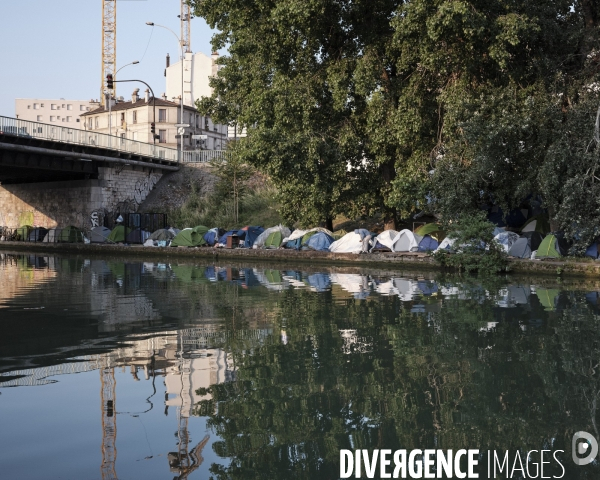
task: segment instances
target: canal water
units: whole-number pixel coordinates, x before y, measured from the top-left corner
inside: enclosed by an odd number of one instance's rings
[[[524,279],[509,277],[483,281],[466,277],[344,268],[168,263],[133,260],[0,254],[0,479],[334,479],[340,477],[340,450],[416,450],[477,450],[479,478],[488,478],[487,452],[508,458],[511,478],[600,479],[598,460],[579,466],[572,459],[573,433],[584,430],[599,439],[597,410],[600,392],[600,283],[574,283],[553,278]],[[466,454],[459,465],[466,470]]]

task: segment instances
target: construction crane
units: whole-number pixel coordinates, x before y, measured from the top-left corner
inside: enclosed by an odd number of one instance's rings
[[[100,369],[101,387],[102,436],[102,457],[101,474],[102,480],[117,480],[115,466],[117,453],[116,444],[116,434],[117,434],[115,398],[116,394],[116,382],[114,374],[114,368],[107,365]]]
[[[180,16],[181,24],[181,41],[182,45],[183,53],[191,53],[191,28],[190,24],[191,18],[191,13],[190,6],[188,2],[190,0],[181,0],[181,12]]]
[[[106,95],[105,80],[108,74],[111,74],[114,79],[116,72],[116,0],[102,0],[102,54],[101,77],[101,83],[100,98],[102,106],[106,106]],[[116,86],[112,91],[107,93],[116,96]]]

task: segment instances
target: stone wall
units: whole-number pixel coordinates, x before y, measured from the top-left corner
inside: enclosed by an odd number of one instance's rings
[[[0,185],[0,226],[15,228],[25,224],[50,228],[73,225],[88,231],[94,226],[103,224],[104,216],[116,217],[120,214],[136,212],[149,193],[160,179],[163,174],[158,170],[127,166],[99,167],[99,178],[95,180],[86,180],[22,184]]]

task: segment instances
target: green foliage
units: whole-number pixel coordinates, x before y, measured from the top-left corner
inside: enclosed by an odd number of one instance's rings
[[[272,187],[267,186],[254,189],[247,189],[244,195],[240,198],[237,207],[233,197],[224,198],[215,192],[202,196],[198,193],[198,189],[194,189],[182,207],[168,212],[169,221],[178,228],[184,228],[199,225],[205,225],[211,228],[216,227],[229,229],[241,227],[248,225],[272,226],[282,223],[282,218],[278,213],[279,205],[277,201],[278,192]]]
[[[440,251],[433,253],[434,258],[444,266],[452,267],[468,273],[477,272],[481,274],[492,274],[507,270],[508,264],[508,257],[501,245],[494,241],[493,237],[494,225],[487,220],[484,212],[476,212],[474,213],[464,213],[456,217],[455,221],[446,223],[445,228],[449,238],[456,239],[453,248],[454,253],[447,253]]]

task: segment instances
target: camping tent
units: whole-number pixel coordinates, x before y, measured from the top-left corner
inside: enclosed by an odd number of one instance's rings
[[[219,239],[216,245],[221,246],[226,246],[228,236],[238,235],[238,230],[230,230],[223,234]]]
[[[194,228],[187,228],[179,232],[172,240],[170,246],[175,247],[183,246],[190,247],[195,247],[200,246],[206,244],[206,242],[202,236],[208,231],[207,227],[199,226]]]
[[[313,235],[311,235],[302,248],[305,249],[319,251],[328,251],[330,246],[334,241],[333,237],[323,232],[317,232]]]
[[[53,229],[49,229],[47,234],[46,235],[43,240],[43,242],[48,243],[53,243],[58,242],[58,240],[60,236],[61,228],[57,228]]]
[[[429,223],[424,225],[423,225],[416,229],[414,233],[422,237],[429,235],[439,242],[445,237],[445,233],[438,224],[434,223]]]
[[[121,224],[116,226],[115,226],[107,238],[107,242],[112,243],[121,243],[125,242],[127,236],[132,229]]]
[[[494,236],[494,240],[503,247],[503,248],[507,254],[515,242],[519,239],[519,235],[515,233],[511,232],[505,231]]]
[[[74,226],[67,226],[69,227],[63,228],[58,239],[58,242],[65,243],[84,243],[84,236],[82,231],[78,228]]]
[[[103,226],[98,226],[91,229],[91,243],[106,243],[107,239],[111,232],[111,230]]]
[[[331,252],[342,253],[354,253],[358,254],[369,250],[365,250],[363,246],[363,239],[360,234],[354,232],[350,232],[343,236],[341,239],[337,240],[330,245],[329,249]]]
[[[526,232],[525,234],[521,235],[519,239],[516,240],[510,248],[508,252],[509,256],[520,258],[531,258],[532,252],[538,249],[543,239],[542,235],[537,232]]]
[[[204,235],[204,239],[209,246],[214,246],[218,241],[221,236],[225,234],[225,230],[224,229],[216,228],[216,227],[207,231]]]
[[[16,229],[16,240],[19,241],[26,241],[29,237],[30,232],[32,231],[33,227],[29,225],[24,225]]]
[[[394,230],[386,230],[379,234],[375,239],[375,244],[372,250],[382,250],[386,249],[390,251],[393,250],[393,242],[398,234],[398,232]]]
[[[522,233],[529,232],[537,232],[543,235],[547,235],[551,231],[549,221],[547,215],[541,214],[530,218],[524,225],[521,231]]]
[[[561,239],[556,235],[550,234],[545,237],[537,250],[536,259],[549,258],[559,258],[567,254],[567,246],[565,241]]]
[[[435,250],[436,252],[440,251],[444,251],[448,253],[452,253],[453,251],[452,247],[455,243],[455,239],[450,238],[446,237],[439,245],[437,249]]]
[[[585,255],[594,259],[597,259],[599,256],[598,240],[595,240],[586,250]]]
[[[49,231],[45,228],[41,227],[37,227],[37,228],[32,229],[29,233],[27,240],[31,242],[42,242],[48,232]]]
[[[434,251],[437,249],[439,245],[438,241],[428,234],[426,234],[419,243],[417,252],[429,252]]]
[[[171,240],[177,235],[170,230],[164,229],[159,229],[154,232],[150,235],[149,239],[156,241],[169,241]]]
[[[293,231],[290,235],[285,237],[282,241],[282,246],[285,248],[294,248],[298,249],[302,246],[303,242],[307,241],[310,236],[306,234],[313,234],[317,232],[323,232],[333,237],[332,232],[325,228],[317,227],[312,229],[306,230],[302,230],[298,229]],[[294,243],[293,242],[299,239],[303,239],[298,242]]]
[[[261,248],[278,248],[281,244],[284,237],[289,237],[291,233],[289,229],[281,225],[268,228],[259,235],[254,242],[253,247],[254,249]]]
[[[405,230],[400,231],[392,241],[392,251],[397,252],[414,252],[418,251],[419,244],[423,238],[419,235],[414,233],[407,229],[403,229]]]

